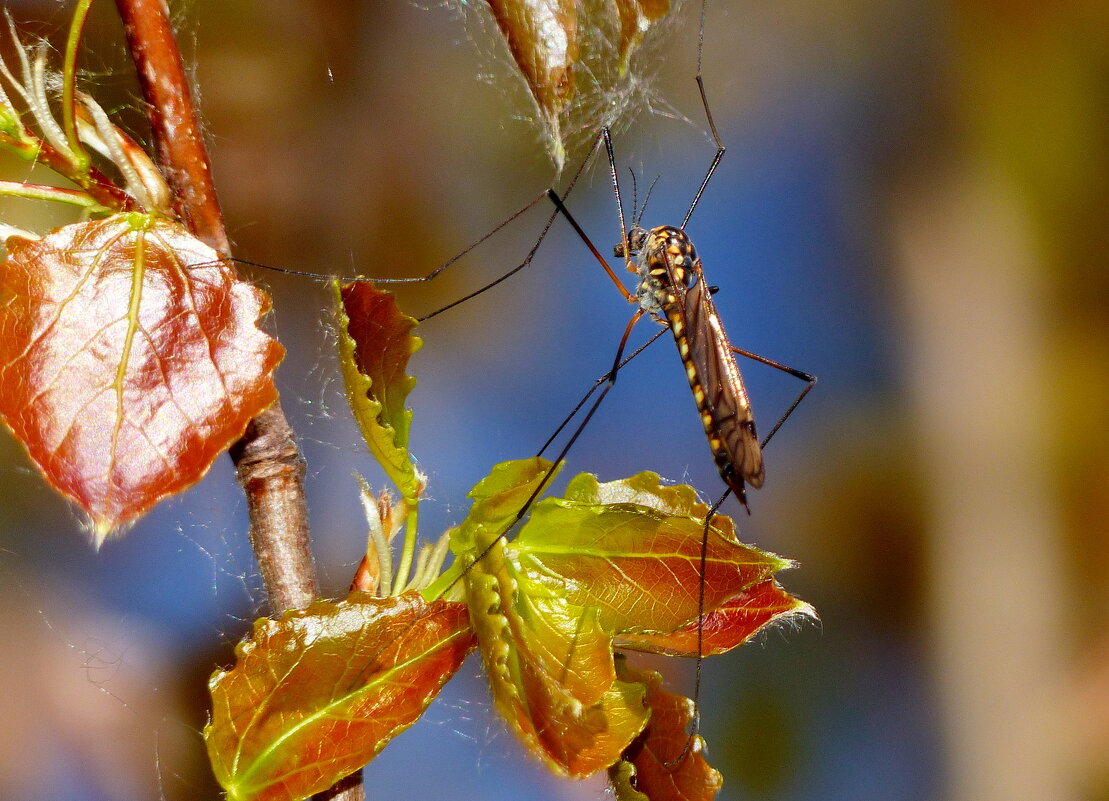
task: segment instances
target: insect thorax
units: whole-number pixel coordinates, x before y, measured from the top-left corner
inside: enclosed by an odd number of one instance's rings
[[[649,313],[657,314],[677,301],[674,285],[679,285],[682,290],[690,288],[696,281],[698,276],[696,251],[690,239],[682,229],[671,226],[660,226],[647,231],[639,227],[633,228],[629,235],[632,253],[637,255],[636,263],[639,282],[636,293],[641,307]]]

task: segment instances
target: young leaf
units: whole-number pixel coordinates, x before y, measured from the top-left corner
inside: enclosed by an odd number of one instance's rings
[[[475,500],[470,513],[451,542],[462,566],[470,568],[464,573],[467,601],[497,708],[527,747],[557,773],[581,778],[611,765],[647,722],[642,686],[616,680],[610,638],[598,625],[596,611],[564,603],[557,593],[533,583],[507,554],[502,534],[512,524],[550,468],[541,458],[501,464],[469,494]]]
[[[566,157],[566,137],[580,129],[595,133],[601,124],[614,122],[604,116],[621,112],[624,101],[637,93],[645,96],[643,75],[629,76],[632,57],[651,27],[671,13],[671,0],[617,0],[613,3],[578,4],[577,0],[488,0],[488,5],[536,107],[550,155],[560,170]]]
[[[466,596],[497,706],[527,746],[557,772],[581,777],[616,760],[612,749],[636,735],[646,719],[642,686],[619,675],[613,662],[613,642],[645,650],[696,656],[701,547],[706,509],[690,487],[661,487],[657,475],[645,473],[605,485],[584,474],[570,481],[566,498],[547,498],[534,504],[518,535],[506,545],[504,536],[546,475],[548,463],[535,459],[501,464],[471,492],[474,508],[452,538],[452,547],[460,558],[452,571],[465,578]],[[744,641],[769,620],[809,608],[781,591],[769,576],[791,563],[736,542],[729,518],[717,515],[708,531],[705,604],[708,631],[702,644],[706,651],[721,652]]]
[[[609,769],[609,773],[617,801],[711,801],[722,785],[721,774],[709,766],[703,756],[704,740],[698,736],[690,742],[687,730],[693,717],[694,707],[692,700],[662,690],[662,678],[657,672],[637,671],[621,659],[617,662],[618,675],[625,681],[643,682],[647,687],[647,702],[651,710],[650,722],[641,735],[627,750],[620,761]]]
[[[416,592],[382,599],[354,592],[345,601],[317,601],[305,610],[286,613],[279,621],[257,620],[251,639],[236,647],[237,664],[231,671],[215,673],[210,682],[214,714],[204,733],[214,773],[232,801],[292,801],[320,792],[371,760],[388,742],[418,718],[475,644],[463,604],[441,601],[426,604]]]
[[[811,605],[790,595],[774,579],[767,579],[745,589],[705,615],[699,641],[698,622],[694,619],[671,633],[631,632],[620,633],[615,639],[616,647],[675,656],[691,657],[708,656],[724,653],[745,642],[768,625],[805,618],[816,619],[816,614]]]
[[[528,522],[512,545],[522,570],[552,588],[560,587],[568,604],[599,609],[601,625],[622,644],[636,640],[624,635],[671,634],[691,624],[695,632],[699,611],[702,540],[706,533],[703,515],[707,510],[688,486],[662,487],[654,473],[642,473],[627,479],[599,485],[593,476],[579,475],[569,484],[565,499],[548,498],[536,504]],[[704,579],[704,610],[707,615],[793,563],[736,541],[731,518],[716,514],[707,532]],[[729,630],[727,634],[738,644],[747,638]]]
[[[75,501],[90,516],[97,546],[116,528],[140,516],[161,499],[196,484],[219,454],[242,434],[249,420],[276,400],[271,373],[284,354],[281,346],[256,327],[257,319],[268,310],[269,300],[261,291],[237,279],[218,254],[174,222],[133,213],[63,227],[34,242],[11,237],[0,283],[0,413],[52,486]]]
[[[369,449],[407,500],[414,501],[419,495],[420,479],[408,453],[408,437],[412,414],[404,406],[407,396],[417,381],[406,374],[408,359],[422,346],[422,340],[411,333],[418,322],[400,312],[392,295],[376,289],[370,283],[351,283],[344,285],[334,282],[339,322],[340,359],[350,403]]]

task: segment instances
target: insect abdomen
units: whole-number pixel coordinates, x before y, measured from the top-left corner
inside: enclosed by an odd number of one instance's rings
[[[692,346],[684,326],[683,315],[672,309],[667,316],[713,457],[721,476],[741,500],[745,498],[744,481],[757,489],[761,486],[765,475],[754,420],[747,406],[727,396],[728,388],[724,382],[717,380],[711,393],[706,387],[693,355]],[[730,354],[715,354],[720,358],[732,359]]]

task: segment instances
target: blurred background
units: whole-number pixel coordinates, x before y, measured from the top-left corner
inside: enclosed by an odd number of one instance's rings
[[[728,153],[689,226],[733,343],[821,377],[817,388],[767,450],[767,482],[738,521],[743,539],[799,561],[782,583],[817,607],[822,624],[775,632],[707,665],[701,700],[710,761],[726,776],[720,799],[895,801],[1103,801],[1109,798],[1109,350],[1109,6],[1100,0],[810,3],[713,2],[708,8],[704,79]],[[556,180],[503,47],[461,4],[333,0],[172,3],[209,134],[216,179],[237,256],[269,264],[345,275],[420,276],[463,249]],[[0,703],[0,798],[82,801],[218,798],[199,735],[207,716],[206,679],[267,605],[246,539],[245,506],[227,458],[187,495],[162,504],[121,539],[93,552],[76,515],[44,486],[11,436],[0,438]],[[414,359],[412,449],[431,482],[420,523],[429,536],[464,516],[467,490],[497,461],[531,455],[610,361],[630,311],[568,227],[557,223],[532,266],[503,286],[422,326],[425,347]],[[352,470],[382,483],[349,418],[331,351],[334,337],[326,289],[286,275],[252,271],[276,300],[268,324],[290,351],[277,375],[284,406],[303,442],[318,566],[326,595],[344,595],[366,537]],[[478,660],[470,659],[421,721],[365,770],[369,798],[603,798],[604,781],[560,781],[527,757],[493,714]],[[608,480],[648,468],[715,498],[721,489],[674,347],[660,342],[628,367],[571,456],[568,472],[591,471]],[[656,71],[636,76],[657,100],[616,136],[617,159],[645,185],[660,175],[644,224],[678,223],[713,155],[696,89],[696,2],[655,48]],[[521,261],[549,214],[539,206],[429,285],[399,293],[405,310],[421,315],[496,277]],[[98,4],[81,64],[99,101],[145,138],[137,93],[111,3]],[[603,252],[620,238],[603,164],[586,174],[567,202]],[[793,379],[758,365],[742,365],[764,431],[800,388]],[[22,32],[61,41],[68,4],[4,0]],[[39,231],[62,219],[31,204],[3,202],[3,219]],[[692,664],[668,668],[671,687],[692,690]],[[26,178],[24,166],[4,157],[4,178]]]

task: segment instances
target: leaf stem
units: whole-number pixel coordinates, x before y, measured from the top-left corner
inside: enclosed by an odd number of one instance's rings
[[[433,582],[421,591],[424,600],[430,603],[441,598],[457,583],[464,573],[464,568],[460,560],[456,558],[449,568],[445,571]]]
[[[105,208],[118,211],[129,211],[137,209],[135,201],[94,166],[89,166],[83,175],[78,174],[69,158],[44,141],[29,143],[4,134],[0,134],[0,147],[27,161],[40,163],[78,185]]]
[[[401,593],[409,582],[412,564],[416,548],[418,515],[418,499],[406,499],[408,510],[405,522],[405,539],[400,561],[394,581],[392,594],[396,595]]]
[[[211,176],[209,160],[190,93],[183,60],[177,46],[164,0],[116,0],[117,9],[124,24],[128,47],[137,70],[162,171],[175,196],[174,208],[194,234],[221,253],[231,251]],[[243,439],[231,450],[246,494],[251,517],[251,538],[273,607],[278,611],[305,606],[316,595],[316,578],[309,548],[306,504],[303,492],[304,463],[292,432],[278,404],[251,422]]]
[[[77,53],[91,6],[93,0],[79,0],[73,14],[67,38],[63,71],[63,89],[62,98],[63,130],[76,167],[82,171],[86,170],[91,162],[90,157],[80,141],[77,130],[75,106],[76,99]]]
[[[94,213],[111,211],[84,191],[44,185],[29,184],[12,181],[0,181],[0,195],[27,199],[53,201],[83,207]]]
[[[174,36],[165,0],[116,0],[117,9],[124,24],[128,47],[135,64],[144,98],[148,105],[148,117],[157,151],[157,160],[175,197],[174,210],[194,234],[221,253],[231,252],[212,178],[210,161],[203,139],[188,83],[184,62]]]

